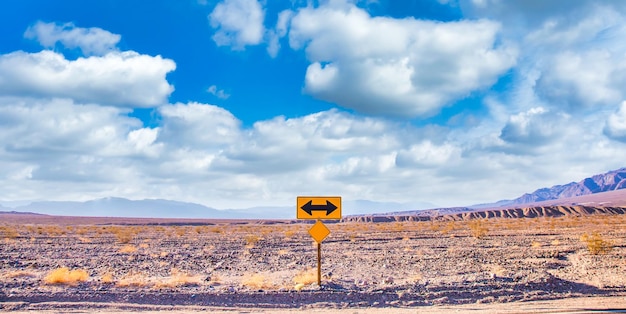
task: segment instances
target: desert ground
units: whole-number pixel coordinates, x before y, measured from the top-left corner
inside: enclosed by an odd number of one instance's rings
[[[295,312],[304,310],[312,312],[386,313],[433,312],[545,313],[582,311],[586,309],[626,309],[626,215],[601,215],[525,218],[383,222],[325,222],[331,233],[322,244],[322,286],[316,284],[317,247],[308,233],[311,224],[294,221],[244,221],[56,217],[18,214],[2,214],[0,222],[0,311],[77,312],[176,311],[181,312]]]

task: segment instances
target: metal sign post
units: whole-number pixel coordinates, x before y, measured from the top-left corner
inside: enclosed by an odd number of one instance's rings
[[[298,219],[317,220],[310,229],[309,233],[317,243],[317,282],[318,286],[321,286],[321,244],[326,237],[330,234],[330,230],[322,223],[321,219],[334,220],[341,220],[341,197],[298,197],[297,202],[296,215]]]

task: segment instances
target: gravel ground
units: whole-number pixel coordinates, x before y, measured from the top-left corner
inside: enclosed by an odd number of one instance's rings
[[[355,223],[327,224],[332,233],[322,244],[322,287],[316,285],[316,248],[307,232],[311,224],[260,224],[255,222],[186,226],[135,225],[131,226],[73,225],[69,217],[55,224],[15,224],[4,222],[0,247],[0,309],[13,311],[50,309],[120,311],[130,310],[157,311],[181,307],[189,311],[206,309],[241,310],[308,310],[331,311],[345,309],[392,310],[441,309],[447,306],[481,306],[487,310],[490,305],[524,304],[528,301],[586,300],[590,297],[612,298],[617,305],[626,295],[626,217],[620,215],[553,219],[495,219],[477,222],[451,221],[389,223]],[[46,283],[46,276],[59,267],[85,270],[90,278],[74,283]],[[587,241],[595,231],[609,251],[591,254]]]

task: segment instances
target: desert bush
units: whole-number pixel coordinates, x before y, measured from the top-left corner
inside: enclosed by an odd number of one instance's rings
[[[247,245],[246,247],[250,248],[254,246],[261,238],[259,236],[255,235],[247,235],[245,238],[246,243]]]
[[[155,284],[155,288],[171,287],[186,286],[196,285],[200,285],[203,280],[203,276],[199,275],[193,276],[181,272],[176,269],[172,269],[170,277],[156,283]]]
[[[585,243],[589,252],[594,255],[605,254],[609,253],[613,247],[613,242],[611,241],[604,240],[599,233],[594,231],[590,234],[585,233],[581,236],[580,240]]]
[[[109,230],[116,238],[120,243],[128,243],[133,240],[137,233],[137,232],[138,231],[133,228],[125,227],[111,227]]]
[[[220,226],[216,227],[214,227],[210,229],[211,232],[221,234],[225,232],[224,228]]]
[[[118,251],[121,253],[133,253],[137,252],[137,247],[136,247],[132,245],[125,245]]]
[[[149,284],[149,280],[144,276],[140,274],[129,274],[118,280],[118,281],[116,285],[119,287],[144,287],[148,285]]]
[[[105,274],[101,276],[101,282],[104,283],[109,284],[114,282],[114,279],[112,274],[110,273],[105,273]]]
[[[286,238],[290,238],[294,237],[294,235],[298,232],[295,230],[285,230],[284,233],[284,237]]]
[[[309,285],[317,282],[317,270],[314,268],[308,268],[304,270],[297,273],[293,279],[294,283],[298,284]]]
[[[470,230],[470,234],[475,238],[480,239],[486,236],[489,230],[486,225],[482,220],[472,220],[468,222],[468,226]]]
[[[179,237],[180,237],[184,236],[187,232],[186,228],[178,226],[174,228],[174,233]]]
[[[441,229],[440,231],[443,235],[447,235],[450,234],[456,230],[456,225],[454,221],[450,221],[446,223],[445,224]]]
[[[242,285],[252,289],[269,289],[274,287],[274,286],[269,279],[265,275],[257,273],[258,274],[247,275],[243,277],[241,283]]]
[[[42,229],[43,232],[41,233],[46,233],[49,237],[63,235],[67,232],[66,231],[57,226],[55,226],[49,225],[51,226],[47,226]]]
[[[12,226],[0,226],[0,238],[7,238],[12,239],[18,237],[20,235],[16,228]]]
[[[29,271],[21,270],[17,270],[15,271],[11,271],[6,273],[1,276],[0,277],[9,278],[29,277],[34,277],[37,275],[34,273]]]
[[[82,269],[70,270],[66,267],[62,267],[51,271],[44,277],[44,282],[48,284],[65,284],[72,285],[88,280],[89,278],[88,272]]]

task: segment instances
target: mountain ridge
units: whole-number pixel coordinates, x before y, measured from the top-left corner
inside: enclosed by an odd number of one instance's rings
[[[618,169],[609,171],[605,173],[595,175],[583,179],[577,182],[572,182],[562,185],[555,185],[551,187],[546,187],[538,189],[530,193],[526,193],[512,200],[502,200],[492,203],[473,205],[468,207],[476,209],[480,208],[497,207],[526,204],[587,195],[618,190],[626,188],[626,166]]]

